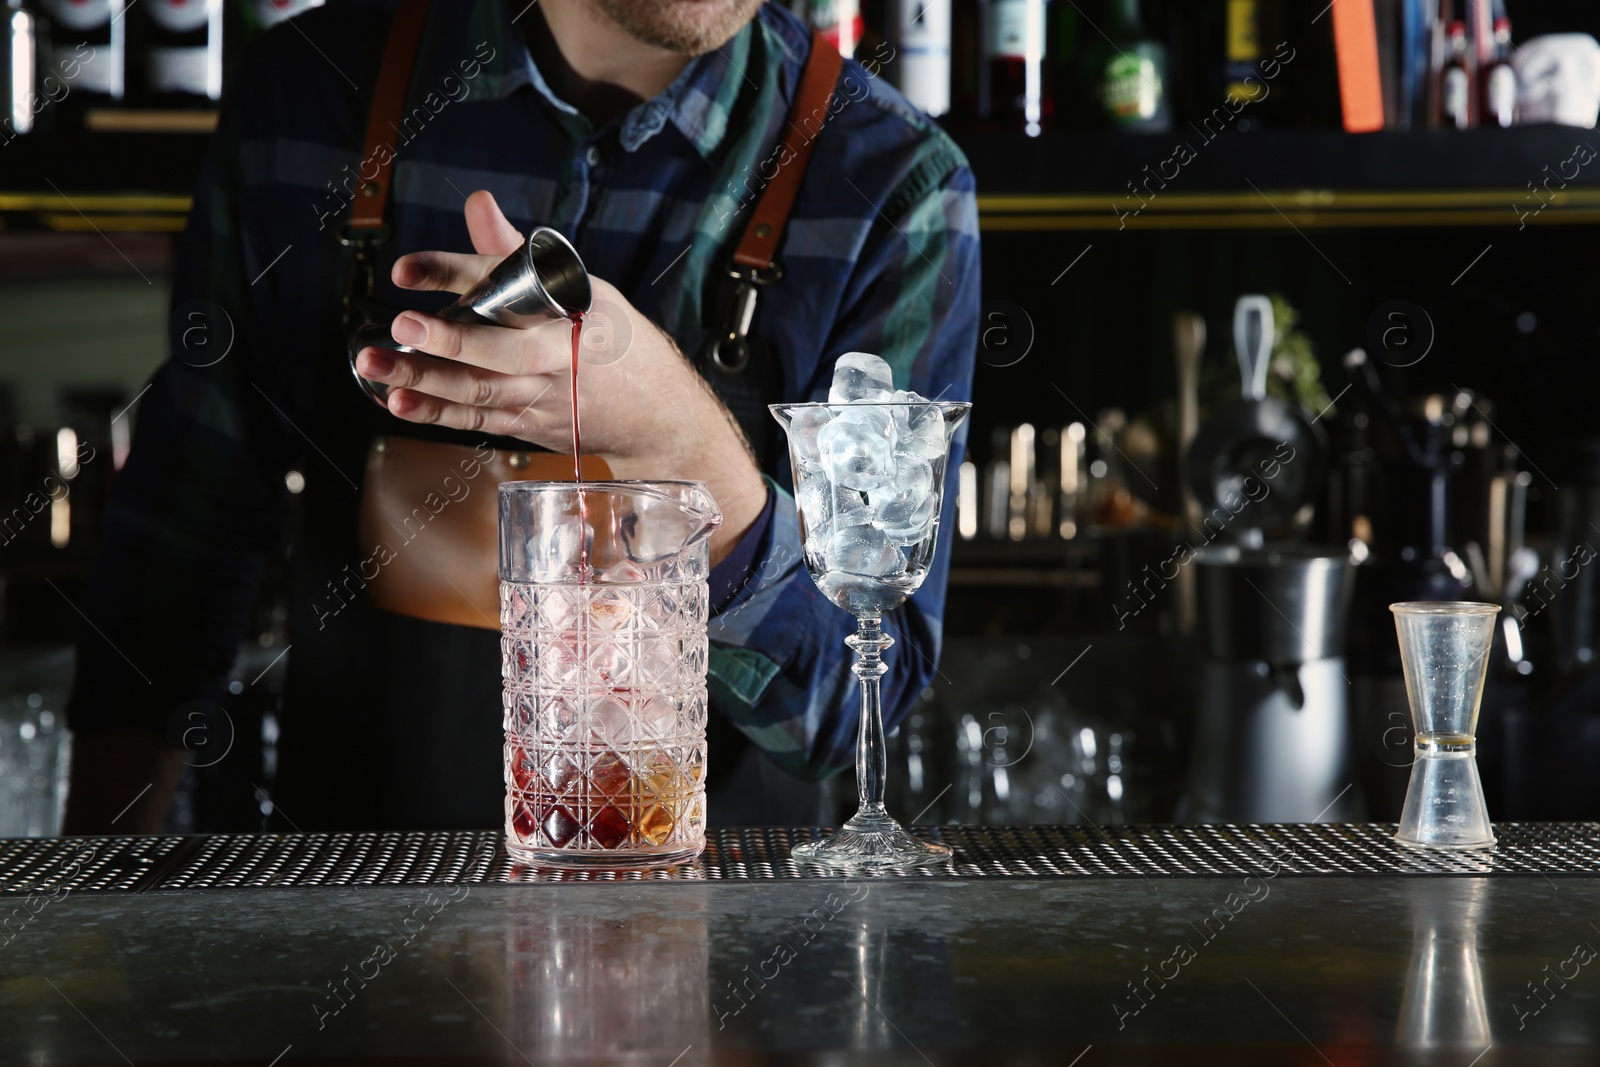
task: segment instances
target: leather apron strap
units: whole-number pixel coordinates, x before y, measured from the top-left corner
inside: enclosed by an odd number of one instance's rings
[[[778,250],[820,130],[832,113],[830,108],[843,63],[841,53],[818,34],[813,34],[812,49],[785,120],[783,137],[769,158],[777,163],[774,175],[762,189],[725,273],[713,280],[712,298],[721,321],[697,353],[697,367],[741,427],[760,465],[767,468],[771,452],[781,450],[781,436],[766,406],[782,400],[783,377],[770,342],[751,333],[762,289],[783,277]]]
[[[776,253],[804,177],[818,132],[830,113],[828,109],[843,66],[842,55],[818,33],[813,33],[811,52],[801,77],[785,123],[785,133],[774,155],[779,164],[773,177],[761,192],[733,257],[735,265],[758,272],[782,272],[776,261]],[[818,117],[809,134],[804,124],[807,117]]]
[[[414,63],[430,6],[430,0],[401,0],[389,30],[369,113],[369,120],[356,173],[362,182],[351,206],[350,217],[338,227],[337,238],[345,248],[343,269],[342,322],[346,332],[383,316],[373,303],[378,249],[388,241],[391,231],[386,216],[397,150],[388,141],[389,130],[396,129],[403,113]]]
[[[357,235],[367,233],[387,233],[387,208],[392,180],[395,153],[389,144],[390,131],[397,128],[404,109],[415,59],[432,0],[401,0],[388,36],[371,107],[362,156],[362,171],[374,165],[377,173],[370,179],[361,174],[363,181],[352,207],[347,229]]]

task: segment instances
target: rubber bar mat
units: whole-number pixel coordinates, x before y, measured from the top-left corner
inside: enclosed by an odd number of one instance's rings
[[[660,880],[665,881],[764,881],[845,876],[791,859],[793,845],[826,833],[813,828],[717,828],[709,831],[706,851],[684,866],[619,869],[561,869],[527,866],[509,858],[496,831],[153,836],[0,840],[0,892],[131,891],[292,887]],[[954,846],[954,861],[875,875],[906,878],[1077,877],[1144,878],[1265,874],[1299,876],[1526,875],[1600,875],[1600,823],[1500,823],[1497,848],[1486,852],[1421,851],[1396,844],[1393,824],[1196,825],[1090,828],[1073,826],[983,827],[952,826],[917,828],[917,834]]]

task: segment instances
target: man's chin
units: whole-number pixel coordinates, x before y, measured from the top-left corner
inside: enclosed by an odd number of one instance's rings
[[[646,44],[688,56],[696,56],[719,48],[749,22],[764,0],[597,0],[598,6],[614,21],[633,37]]]

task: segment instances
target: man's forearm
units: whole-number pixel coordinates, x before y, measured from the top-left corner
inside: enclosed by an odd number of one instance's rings
[[[654,357],[681,361],[683,373],[673,377],[659,394],[670,431],[655,447],[636,457],[607,457],[618,478],[682,479],[703,481],[722,512],[723,522],[710,541],[711,564],[716,564],[729,554],[767,506],[768,490],[752,451],[736,419],[666,335],[658,332],[655,341],[665,349]]]
[[[186,752],[167,748],[160,739],[147,733],[131,731],[79,732],[73,735],[69,793],[63,831],[67,835],[128,833],[132,834],[159,833],[184,767]]]
[[[765,509],[769,492],[742,433],[732,415],[717,401],[716,412],[725,419],[726,448],[711,453],[703,452],[696,463],[699,474],[687,475],[704,481],[723,514],[723,523],[709,541],[712,566],[728,556]]]

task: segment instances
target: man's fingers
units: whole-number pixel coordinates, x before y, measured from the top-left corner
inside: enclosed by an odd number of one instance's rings
[[[464,293],[484,277],[500,261],[522,246],[524,237],[505,217],[491,193],[481,190],[468,197],[464,210],[470,236],[477,255],[435,251],[413,253],[400,257],[392,267],[391,276],[393,283],[403,289]]]
[[[551,383],[539,377],[502,374],[461,363],[421,354],[405,354],[368,347],[358,355],[357,368],[364,377],[390,386],[392,390],[405,389],[454,402],[483,407],[523,407],[534,403],[550,389]]]
[[[492,193],[485,190],[477,190],[468,197],[465,206],[465,216],[471,240],[476,251],[481,254],[493,256],[498,260],[517,250],[524,240],[523,236],[505,217]]]
[[[466,292],[491,270],[500,257],[433,251],[408,254],[399,258],[392,269],[391,278],[399,288],[427,291],[444,291],[458,294]]]
[[[564,343],[570,345],[570,327],[556,319],[527,329],[511,329],[497,326],[460,324],[415,311],[407,311],[396,317],[390,327],[394,340],[434,356],[509,375],[547,373],[567,364],[561,357]],[[559,332],[540,335],[539,331],[552,328]]]
[[[540,436],[548,434],[550,428],[544,425],[537,408],[533,405],[507,408],[490,408],[452,402],[409,389],[396,389],[389,392],[388,409],[396,416],[409,421],[515,438],[537,443]]]

